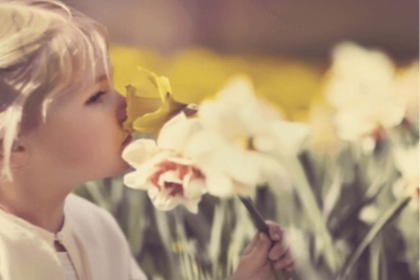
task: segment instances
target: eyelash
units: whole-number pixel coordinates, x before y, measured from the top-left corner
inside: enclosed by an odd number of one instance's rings
[[[87,101],[86,103],[87,105],[91,104],[96,103],[101,100],[102,95],[106,94],[108,92],[104,91],[100,91],[90,97]]]

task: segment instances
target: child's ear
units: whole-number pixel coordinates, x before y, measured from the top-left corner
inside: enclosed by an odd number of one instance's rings
[[[19,168],[24,166],[28,163],[29,159],[29,151],[26,146],[21,141],[17,140],[13,143],[10,155],[10,166],[12,169],[15,168]],[[1,138],[0,143],[0,164],[3,165],[4,163],[4,154],[3,145],[3,141]]]

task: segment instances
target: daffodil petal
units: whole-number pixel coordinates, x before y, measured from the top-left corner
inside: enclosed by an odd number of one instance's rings
[[[140,69],[146,73],[148,78],[152,83],[158,89],[160,98],[163,104],[166,101],[167,97],[171,95],[172,92],[170,84],[169,79],[163,76],[159,76],[152,72],[145,69]]]
[[[124,149],[122,154],[122,158],[132,166],[136,168],[140,167],[146,161],[151,157],[159,151],[154,140],[146,139],[141,139],[135,141],[131,143]]]
[[[176,164],[189,166],[193,163],[191,159],[187,158],[173,157],[169,157],[167,160],[170,162],[176,163]]]
[[[183,203],[186,208],[192,213],[197,214],[198,212],[198,205],[200,201],[198,200],[196,201],[187,201]]]
[[[133,127],[136,131],[146,133],[151,133],[157,136],[159,132],[171,115],[178,111],[182,110],[185,106],[184,104],[176,103],[168,104],[164,103],[159,109],[154,112],[148,113],[137,119],[133,122]]]
[[[206,193],[206,188],[205,181],[202,179],[195,179],[191,180],[191,178],[188,178],[184,180],[184,196],[188,199],[194,199],[201,198],[202,195]]]
[[[179,198],[170,196],[168,190],[164,190],[157,193],[157,194],[153,191],[152,191],[148,193],[150,198],[151,198],[152,202],[157,209],[164,211],[168,211],[173,209],[182,202]]]
[[[126,186],[134,189],[147,190],[151,187],[150,186],[147,182],[148,176],[142,176],[136,171],[128,173],[125,175],[124,176],[123,181]]]
[[[165,182],[172,183],[181,184],[184,182],[178,177],[176,172],[172,170],[170,170],[163,173],[159,176],[159,180],[158,183],[160,186],[164,186],[165,184]]]
[[[256,186],[260,179],[260,171],[258,167],[258,162],[256,162],[252,152],[246,151],[241,150],[235,147],[228,147],[218,152],[216,152],[208,156],[206,160],[210,162],[215,166],[217,166],[225,172],[231,178],[236,181],[243,183],[251,184]]]
[[[308,126],[304,124],[301,124],[284,121],[273,121],[268,126],[270,130],[276,138],[277,140],[279,152],[283,154],[297,154],[302,147],[304,141],[308,138],[310,131]]]
[[[136,88],[131,86],[127,86],[126,101],[127,99],[127,120],[124,122],[123,127],[129,130],[133,130],[133,124],[135,120],[149,113],[154,112],[160,108],[162,104],[161,100],[158,98],[149,98],[138,96],[136,93]]]
[[[198,159],[201,157],[219,150],[224,146],[229,144],[226,139],[223,138],[221,134],[216,131],[205,129],[197,132],[192,135],[189,140],[187,144],[184,148],[183,154],[188,158],[194,159]]]
[[[233,187],[232,180],[221,172],[216,170],[206,170],[208,171],[204,171],[206,178],[206,183],[209,194],[220,197],[224,198],[231,197],[235,195]]]
[[[184,113],[180,113],[165,124],[161,130],[157,142],[159,147],[163,149],[167,149],[179,152],[182,152],[187,141],[191,136],[191,134],[200,129],[200,125],[197,120],[191,119],[187,119]]]

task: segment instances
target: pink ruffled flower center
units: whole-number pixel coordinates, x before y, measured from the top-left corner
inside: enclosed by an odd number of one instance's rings
[[[166,190],[171,197],[180,196],[185,196],[184,191],[184,183],[187,175],[190,175],[192,177],[188,180],[187,184],[194,180],[200,180],[204,179],[204,175],[195,167],[188,165],[184,165],[167,160],[158,164],[156,167],[158,170],[151,176],[149,180],[152,184],[158,188],[160,192]],[[176,175],[177,181],[168,181],[160,182],[160,177],[167,172],[172,172]]]

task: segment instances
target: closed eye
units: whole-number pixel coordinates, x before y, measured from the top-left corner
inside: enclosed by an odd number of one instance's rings
[[[96,93],[90,97],[89,98],[86,102],[86,105],[89,105],[95,103],[99,103],[97,102],[101,101],[101,97],[105,94],[108,92],[107,91],[100,91]]]

